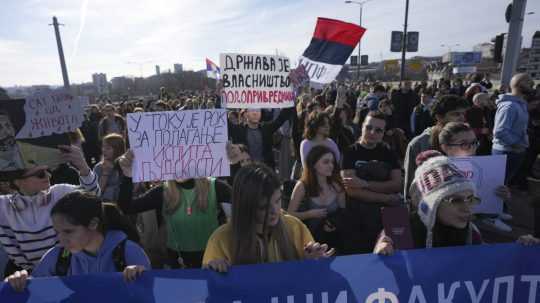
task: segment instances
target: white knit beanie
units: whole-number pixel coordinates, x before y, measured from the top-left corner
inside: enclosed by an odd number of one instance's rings
[[[428,159],[419,166],[415,173],[414,183],[422,196],[418,206],[418,215],[426,227],[427,231],[426,244],[426,248],[432,248],[433,236],[432,231],[436,221],[437,215],[437,210],[441,200],[453,194],[469,190],[476,194],[476,189],[474,183],[467,179],[457,167],[452,163],[448,157],[444,156],[438,156]]]

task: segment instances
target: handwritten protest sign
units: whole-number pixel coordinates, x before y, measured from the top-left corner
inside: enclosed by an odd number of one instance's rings
[[[451,158],[452,162],[464,173],[466,177],[470,179],[475,183],[477,191],[477,196],[482,200],[480,204],[473,209],[474,213],[487,214],[500,214],[503,209],[503,200],[495,195],[495,190],[504,184],[506,161],[506,155],[496,155],[494,156],[481,156],[467,157]]]
[[[228,108],[280,108],[293,107],[295,98],[293,91],[293,87],[289,77],[290,69],[289,59],[283,56],[260,55],[246,54],[226,53],[220,55],[220,65],[222,69],[222,102]]]
[[[17,134],[17,139],[24,139],[41,137],[56,134],[61,134],[72,131],[80,127],[84,119],[84,113],[79,99],[74,97],[69,93],[65,91],[56,91],[51,93],[40,93],[27,98],[24,106],[25,118],[25,122],[22,128]]]
[[[61,145],[69,145],[70,141],[66,131],[74,131],[82,122],[82,110],[80,110],[80,102],[75,101],[71,102],[69,96],[62,92],[55,92],[48,95],[41,94],[24,99],[16,99],[0,100],[0,172],[16,173],[28,168],[38,165],[45,165],[52,169],[64,162],[61,152],[57,147]],[[11,179],[10,175],[2,174],[1,179]]]
[[[227,123],[227,112],[223,109],[216,109],[212,110],[195,110],[137,113],[127,115],[129,142],[135,156],[133,167],[133,182],[141,182],[163,180],[171,180],[185,178],[195,178],[211,176],[229,176],[229,162],[226,155],[226,145],[228,136]]]

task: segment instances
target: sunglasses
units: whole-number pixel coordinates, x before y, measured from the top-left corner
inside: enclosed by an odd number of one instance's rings
[[[369,132],[373,131],[374,132],[377,134],[381,134],[384,133],[384,129],[383,128],[375,127],[371,125],[365,125],[365,129]]]
[[[441,201],[441,203],[443,203],[454,206],[460,206],[466,204],[469,206],[475,206],[480,204],[482,200],[478,197],[474,196],[470,196],[466,198],[451,197],[447,198],[446,198]]]
[[[23,179],[31,178],[32,177],[36,177],[40,179],[42,179],[46,177],[47,175],[47,170],[40,170],[31,174],[22,176]]]
[[[479,142],[478,140],[475,140],[470,142],[450,143],[445,145],[452,146],[457,146],[463,149],[469,149],[478,148],[480,143]]]

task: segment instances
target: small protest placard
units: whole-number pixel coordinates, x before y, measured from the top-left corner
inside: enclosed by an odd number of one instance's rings
[[[226,152],[226,144],[228,139],[227,120],[227,112],[223,109],[191,110],[160,112],[149,112],[128,114],[127,118],[129,142],[135,157],[133,164],[133,182],[139,182],[207,177],[212,176],[229,176],[229,163]]]
[[[84,113],[79,99],[74,97],[68,92],[64,90],[37,94],[25,99],[24,109],[25,117],[25,122],[22,128],[17,134],[17,139],[25,139],[41,137],[56,134],[61,134],[73,131],[80,127],[84,119]]]
[[[457,157],[451,159],[458,169],[462,171],[466,177],[472,180],[475,184],[477,192],[477,196],[481,199],[481,203],[473,209],[474,213],[481,214],[500,214],[503,209],[503,204],[502,199],[495,194],[495,190],[504,184],[506,165],[506,155],[494,155],[491,156]]]
[[[289,77],[290,69],[290,63],[288,58],[283,56],[226,53],[220,55],[220,64],[222,71],[222,103],[228,108],[280,108],[293,107],[295,98],[291,81]]]
[[[67,132],[74,131],[82,124],[83,112],[79,101],[63,91],[44,94],[38,94],[25,99],[14,99],[0,100],[0,172],[18,172],[37,165],[45,165],[52,169],[64,162],[61,151],[57,147],[61,145],[69,145],[70,141]]]

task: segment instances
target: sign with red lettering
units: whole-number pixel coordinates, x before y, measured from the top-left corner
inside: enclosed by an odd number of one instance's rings
[[[289,77],[289,73],[291,72],[289,59],[283,56],[261,55],[245,54],[227,53],[220,55],[220,64],[222,71],[222,103],[228,108],[280,108],[293,107],[295,98],[293,90],[293,86]]]
[[[476,187],[477,192],[477,196],[481,199],[481,203],[473,209],[474,213],[481,214],[500,214],[503,209],[503,200],[495,194],[496,189],[504,185],[506,166],[506,155],[493,155],[491,156],[457,157],[451,159],[453,164],[462,172],[464,176],[473,181]]]
[[[186,110],[179,111],[135,113],[127,115],[128,133],[130,145],[135,157],[133,164],[133,182],[139,182],[207,177],[212,176],[229,176],[229,163],[226,153],[226,144],[228,139],[227,118],[227,111],[222,109]]]
[[[84,112],[79,99],[74,97],[68,92],[62,90],[58,91],[37,94],[25,99],[24,111],[25,113],[25,122],[22,128],[17,134],[17,139],[24,139],[35,138],[74,131],[81,126],[84,119]]]

